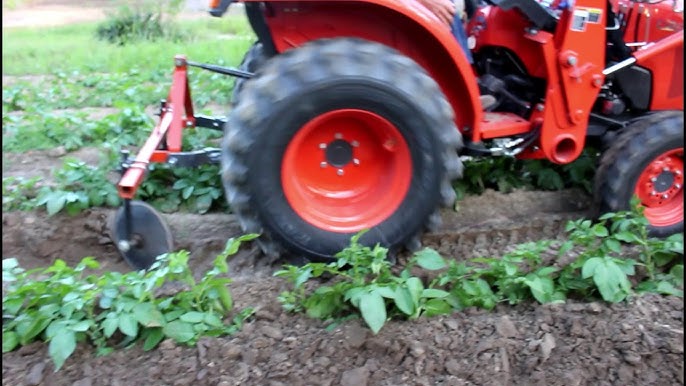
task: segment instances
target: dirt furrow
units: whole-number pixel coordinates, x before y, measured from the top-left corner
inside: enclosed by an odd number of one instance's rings
[[[422,239],[424,245],[438,250],[442,255],[459,259],[480,256],[498,256],[510,250],[519,243],[544,239],[559,239],[564,237],[564,227],[567,221],[582,217],[587,214],[587,207],[580,206],[572,201],[586,202],[587,198],[581,192],[580,191],[536,192],[519,191],[508,194],[489,192],[481,196],[469,197],[460,203],[460,208],[468,206],[473,209],[455,211],[447,210],[442,213],[443,226],[435,232],[426,234]],[[92,209],[76,216],[59,214],[52,217],[40,212],[3,212],[3,257],[18,257],[22,265],[30,268],[49,265],[58,258],[74,264],[85,256],[99,257],[104,269],[115,270],[128,270],[127,266],[118,255],[109,235],[109,224],[115,209]],[[192,255],[191,263],[195,271],[203,271],[211,267],[212,260],[223,248],[227,239],[240,235],[241,231],[234,217],[229,214],[210,214],[200,215],[177,213],[163,215],[173,234],[176,248],[190,251]],[[234,276],[268,276],[282,261],[269,261],[258,251],[245,251],[231,261]],[[484,208],[481,212],[473,208]]]

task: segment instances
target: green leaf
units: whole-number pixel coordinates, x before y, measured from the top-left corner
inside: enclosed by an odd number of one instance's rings
[[[70,327],[71,330],[77,332],[84,332],[88,330],[92,324],[93,322],[90,320],[83,320],[79,322],[78,322]]]
[[[5,298],[7,299],[3,299],[3,313],[11,315],[17,315],[18,312],[22,307],[24,303],[24,299],[20,298],[13,298],[15,299]]]
[[[616,214],[611,212],[610,213],[606,213],[600,216],[598,219],[602,221],[605,220],[607,220],[613,218]]]
[[[402,312],[407,315],[413,315],[416,309],[416,305],[413,300],[410,291],[406,287],[402,286],[397,286],[394,296],[394,302],[398,309]]]
[[[385,305],[383,298],[377,292],[369,292],[361,296],[360,303],[360,311],[363,318],[374,334],[377,334],[383,326],[387,317]]]
[[[629,243],[633,243],[639,240],[638,236],[628,231],[622,231],[614,234],[614,237],[619,240],[625,242]]]
[[[561,256],[563,256],[564,255],[574,247],[574,243],[573,242],[568,240],[569,241],[564,242],[560,248],[558,255]]]
[[[103,333],[106,338],[110,338],[114,333],[116,330],[118,326],[118,319],[115,315],[114,317],[108,317],[104,319],[102,323]]]
[[[191,323],[198,323],[202,322],[205,316],[205,314],[201,312],[191,311],[180,316],[179,319],[180,320],[184,322]]]
[[[152,328],[149,333],[144,342],[143,348],[145,352],[154,349],[161,341],[165,335],[162,328]]]
[[[81,296],[79,293],[75,292],[71,292],[69,293],[63,297],[62,301],[65,303],[67,303],[77,299]]]
[[[214,285],[213,287],[217,292],[222,306],[225,312],[229,312],[233,306],[233,301],[232,296],[227,287],[224,284]]]
[[[555,267],[543,267],[536,271],[536,275],[542,277],[549,276],[553,273],[559,270],[559,268]]]
[[[679,297],[683,297],[683,290],[681,290],[677,288],[671,283],[667,281],[661,281],[656,284],[658,285],[657,286],[656,291],[663,294],[678,296]]]
[[[301,286],[311,278],[312,274],[312,267],[308,267],[302,270],[301,270],[294,283],[294,288],[298,288]]]
[[[210,326],[215,327],[222,327],[225,325],[224,324],[220,318],[216,315],[213,313],[209,313],[209,312],[204,314],[204,317],[203,322]]]
[[[612,302],[618,302],[624,299],[629,294],[631,287],[626,275],[616,263],[610,259],[607,258],[602,260],[595,268],[593,275],[593,280],[601,295],[605,301]]]
[[[631,259],[613,259],[612,261],[621,269],[624,274],[629,275],[634,275],[635,273],[635,265],[637,264],[635,260]]]
[[[63,192],[53,192],[48,200],[46,204],[47,211],[49,215],[53,215],[57,213],[64,208],[66,202],[66,198],[63,194]]]
[[[194,338],[195,334],[193,327],[191,324],[179,320],[175,320],[163,326],[163,331],[164,335],[180,343],[184,343],[189,341]]]
[[[427,301],[424,306],[424,316],[431,317],[437,315],[449,314],[452,312],[452,308],[448,302],[444,299],[435,298]]]
[[[21,345],[25,345],[32,341],[33,339],[46,329],[51,322],[51,319],[35,316],[29,323],[25,325],[25,328],[21,328],[20,329],[18,325],[16,330],[19,336]]]
[[[253,234],[249,234],[243,235],[237,238],[231,238],[227,241],[224,252],[221,254],[225,256],[233,255],[239,250],[241,243],[245,241],[249,241],[259,237],[259,234]]]
[[[147,327],[159,327],[163,326],[165,322],[162,314],[153,304],[149,303],[141,303],[134,306],[132,311],[134,317],[142,326]]]
[[[344,296],[344,300],[346,301],[350,301],[351,304],[356,307],[359,308],[359,303],[361,296],[365,293],[365,289],[360,287],[353,287],[351,288],[345,292]]]
[[[130,337],[135,338],[138,334],[138,323],[133,314],[127,314],[121,314],[119,317],[118,326],[120,331],[126,335]]]
[[[62,366],[66,360],[74,351],[76,347],[76,337],[74,332],[68,329],[64,329],[58,333],[50,340],[49,347],[49,353],[55,365],[55,371],[58,371]]]
[[[173,310],[168,312],[164,314],[165,320],[168,322],[170,322],[179,318],[179,316],[183,314],[185,312],[182,310],[175,309]]]
[[[603,240],[603,243],[609,250],[617,253],[621,253],[622,250],[620,242],[614,239],[610,238]]]
[[[552,279],[548,277],[543,277],[531,275],[527,275],[527,279],[523,282],[529,287],[532,294],[537,301],[542,304],[551,302],[554,297],[554,284]]]
[[[421,295],[422,298],[442,298],[446,297],[450,294],[449,293],[443,290],[430,288],[423,290],[423,291]]]
[[[406,285],[412,297],[413,302],[415,305],[419,304],[419,299],[424,289],[423,284],[419,278],[415,277],[411,277],[406,280]]]
[[[19,344],[19,339],[17,333],[13,331],[3,331],[2,338],[2,347],[3,353],[9,352],[15,349]]]
[[[391,287],[383,286],[375,289],[376,292],[383,297],[389,299],[395,299],[396,293]]]
[[[438,270],[447,267],[446,263],[442,256],[436,251],[430,248],[426,248],[416,253],[415,257],[418,265],[422,268],[428,270]]]
[[[182,191],[182,197],[183,199],[187,199],[191,196],[193,192],[195,187],[193,186],[186,186]]]
[[[172,188],[175,190],[179,190],[187,187],[188,186],[189,186],[188,180],[184,179],[179,179],[173,184]]]
[[[111,207],[115,207],[119,206],[120,203],[119,196],[112,194],[108,194],[106,197],[106,202],[107,206]]]
[[[306,313],[309,317],[319,319],[325,319],[330,317],[336,309],[337,302],[333,301],[332,297],[326,295],[324,296],[317,296],[311,297],[306,301],[304,305],[306,309]]]
[[[192,325],[195,333],[198,335],[203,335],[207,330],[208,332],[209,328],[206,324],[202,323],[197,323]]]
[[[103,290],[102,295],[106,297],[112,298],[116,298],[117,297],[119,293],[118,289],[114,288],[107,288]]]
[[[80,261],[75,269],[78,271],[80,271],[86,268],[91,269],[96,269],[100,267],[100,263],[93,257],[89,256],[90,257],[85,257]]]
[[[669,274],[671,276],[674,283],[679,286],[683,286],[684,270],[684,266],[681,264],[677,264],[679,265],[675,265],[670,269]]]
[[[210,208],[212,204],[212,197],[210,194],[207,194],[197,197],[196,202],[196,209],[198,213],[206,213]]]
[[[598,257],[594,257],[587,260],[582,267],[582,278],[586,279],[592,277],[594,274],[597,268],[600,264],[602,264],[603,259]]]
[[[597,237],[605,237],[609,235],[609,232],[607,228],[602,224],[597,224],[592,227],[593,234]]]

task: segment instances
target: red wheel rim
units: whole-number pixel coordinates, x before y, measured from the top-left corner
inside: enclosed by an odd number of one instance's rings
[[[400,132],[387,119],[368,111],[352,109],[342,109],[328,112],[311,120],[300,129],[288,145],[284,155],[281,172],[281,180],[286,199],[296,213],[304,220],[314,226],[327,231],[343,233],[355,232],[375,226],[391,216],[398,208],[408,192],[412,174],[412,165],[409,147]]]
[[[644,213],[651,225],[663,227],[674,225],[684,220],[684,202],[683,185],[684,177],[683,148],[668,151],[655,158],[642,172],[636,184],[635,192],[645,209]]]

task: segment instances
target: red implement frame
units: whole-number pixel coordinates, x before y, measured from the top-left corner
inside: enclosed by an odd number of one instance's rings
[[[174,69],[172,85],[167,100],[162,105],[159,123],[155,127],[150,136],[141,148],[133,161],[128,167],[117,185],[119,196],[124,199],[133,199],[148,170],[148,166],[151,162],[160,163],[167,162],[170,155],[181,152],[182,138],[182,131],[184,127],[189,128],[195,127],[195,120],[187,74],[187,61],[185,56],[177,55],[174,59]]]

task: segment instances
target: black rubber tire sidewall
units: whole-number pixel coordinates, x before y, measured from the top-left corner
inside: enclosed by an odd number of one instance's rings
[[[432,213],[439,198],[439,189],[443,171],[439,154],[435,154],[437,140],[427,128],[433,123],[412,100],[409,96],[401,94],[389,86],[364,80],[345,79],[322,84],[281,101],[269,115],[274,118],[264,124],[269,130],[268,135],[262,135],[260,145],[263,150],[249,155],[249,164],[253,165],[249,187],[258,214],[267,227],[273,231],[272,236],[294,252],[302,252],[314,258],[326,259],[347,246],[353,233],[337,233],[324,230],[309,224],[296,213],[285,198],[281,181],[281,167],[284,154],[288,144],[300,128],[308,121],[325,112],[338,109],[355,108],[373,112],[392,122],[403,136],[410,150],[413,167],[412,179],[406,196],[395,213],[365,234],[361,241],[366,244],[380,243],[389,246],[399,246],[410,236],[420,231],[427,216]]]
[[[254,73],[265,63],[268,58],[264,52],[263,45],[258,41],[253,44],[247,51],[238,68],[243,71]],[[250,79],[235,77],[234,86],[232,92],[231,103],[233,104],[237,103],[239,95],[245,84]]]

